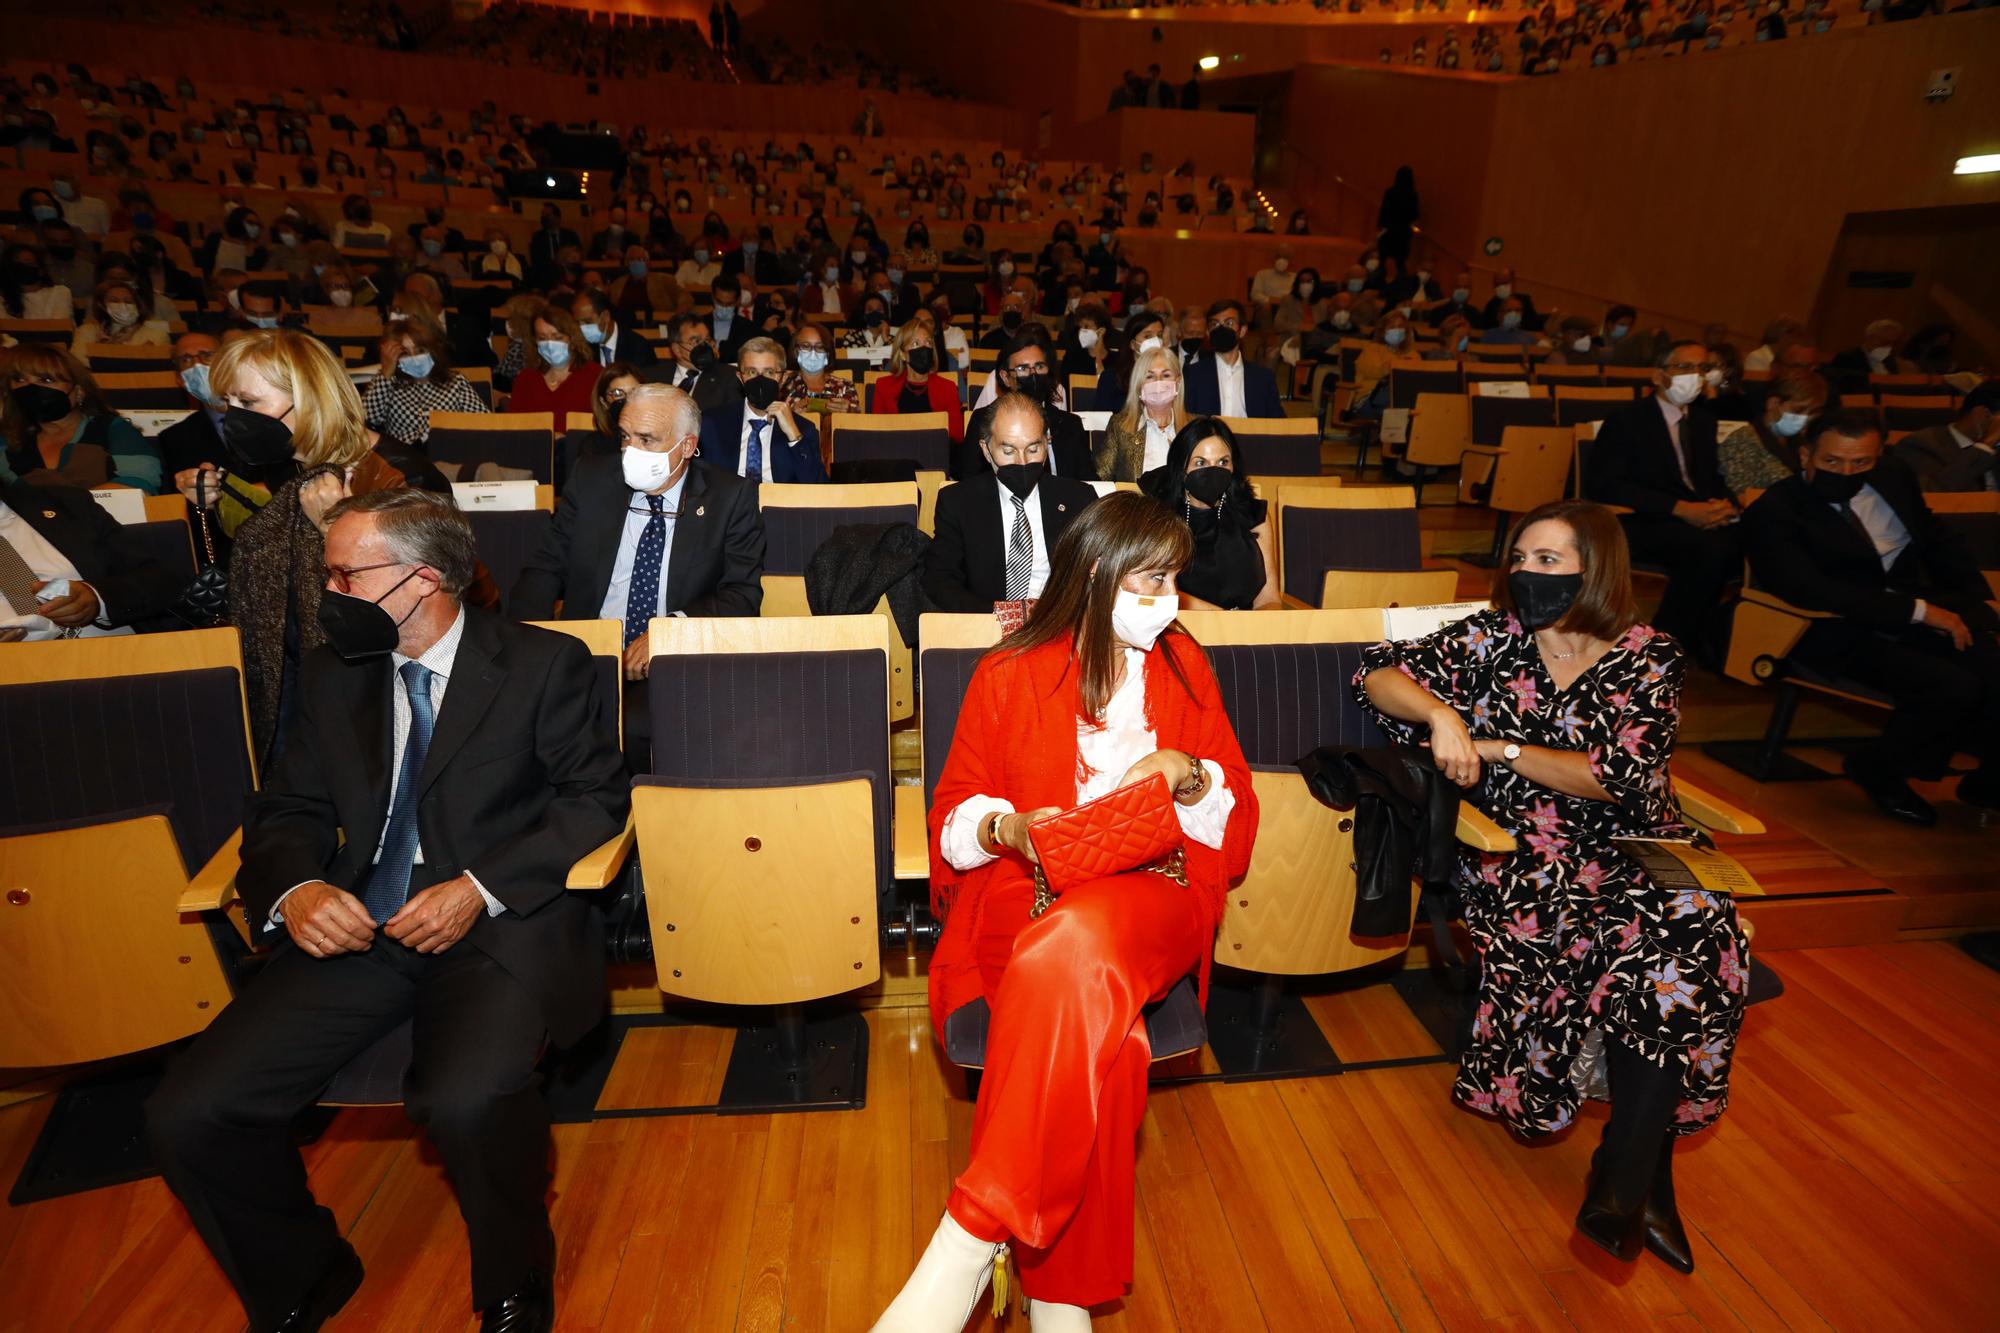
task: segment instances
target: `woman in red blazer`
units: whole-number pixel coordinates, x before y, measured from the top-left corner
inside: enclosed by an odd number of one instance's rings
[[[1194,549],[1185,523],[1150,497],[1118,492],[1088,505],[1066,528],[1052,555],[1049,579],[1026,624],[985,657],[973,673],[929,813],[932,906],[945,925],[928,974],[934,1033],[962,1006],[984,997],[992,1013],[967,1169],[957,1179],[937,1231],[905,1287],[875,1326],[876,1333],[930,1333],[962,1327],[1000,1254],[1011,1246],[1036,1330],[1088,1330],[1088,1307],[1119,1299],[1132,1283],[1136,1137],[1145,1113],[1149,1047],[1140,1010],[1192,972],[1203,993],[1228,883],[1246,872],[1259,817],[1250,775],[1202,648],[1176,625],[1176,575]],[[1072,886],[1035,917],[1029,823],[1157,773],[1170,789],[1183,839],[1185,884],[1143,868]]]
[[[939,370],[939,355],[930,326],[920,318],[912,318],[896,335],[889,363],[889,373],[875,383],[870,400],[870,412],[877,414],[898,414],[942,411],[948,415],[948,431],[955,444],[963,439],[963,414],[957,382]]]

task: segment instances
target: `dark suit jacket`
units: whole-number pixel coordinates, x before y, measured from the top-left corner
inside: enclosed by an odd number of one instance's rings
[[[1719,471],[1716,417],[1700,399],[1688,408],[1679,430],[1693,487],[1691,491],[1682,481],[1672,439],[1658,401],[1646,397],[1618,410],[1604,420],[1589,453],[1583,480],[1584,495],[1597,502],[1625,506],[1648,516],[1668,516],[1677,502],[1729,497]]]
[[[620,321],[616,326],[617,347],[613,360],[625,363],[642,372],[647,368],[657,365],[660,358],[652,344],[644,338],[638,330]]]
[[[766,537],[754,487],[729,471],[697,461],[691,463],[669,549],[664,609],[692,616],[756,616],[760,612]],[[597,619],[613,573],[625,517],[633,496],[616,456],[579,458],[540,547],[519,574],[508,603],[509,613],[523,620],[553,619],[577,619]]]
[[[1875,373],[1873,365],[1860,347],[1856,346],[1837,352],[1821,370],[1833,391],[1840,394],[1865,394],[1870,392],[1870,376]],[[1897,365],[1893,356],[1885,365],[1885,373],[1896,371]]]
[[[705,414],[742,400],[741,382],[735,370],[719,361],[716,366],[694,379],[689,390],[697,405]],[[639,372],[641,380],[689,388],[678,381],[683,368],[678,361],[663,359]]]
[[[796,274],[788,278],[782,258],[767,245],[760,244],[753,277],[759,289],[796,280]],[[720,274],[730,276],[742,276],[746,266],[744,255],[740,247],[724,256],[721,263]]]
[[[1221,409],[1217,359],[1212,356],[1203,356],[1184,367],[1184,404],[1190,415],[1218,415]],[[1245,358],[1243,362],[1245,410],[1248,416],[1254,418],[1277,418],[1285,416],[1274,374],[1270,369]]]
[[[819,435],[808,413],[800,412],[793,415],[801,434],[797,444],[788,443],[775,421],[764,433],[764,466],[762,479],[778,483],[825,483],[828,479],[822,460]],[[735,474],[748,407],[741,399],[703,416],[700,435],[700,455],[710,466]]]
[[[186,571],[167,569],[148,560],[147,553],[131,531],[98,505],[86,488],[66,486],[39,486],[16,480],[0,484],[0,499],[71,563],[82,580],[95,588],[103,605],[102,618],[113,627],[137,624],[166,615],[187,580]]]
[[[933,539],[923,559],[921,583],[926,595],[939,609],[950,612],[991,612],[993,604],[1006,598],[1007,534],[1003,528],[997,479],[989,474],[942,488],[938,495]],[[1051,553],[1068,523],[1096,498],[1096,492],[1083,482],[1058,476],[1044,478],[1035,494],[1041,505],[1044,539]]]
[[[1051,451],[1056,474],[1060,477],[1078,481],[1099,480],[1086,429],[1079,417],[1071,412],[1050,408],[1043,411],[1051,436]],[[984,436],[996,405],[990,403],[973,413],[967,424],[964,439],[955,444],[952,453],[952,476],[959,481],[992,474],[992,468],[976,442]]]
[[[1987,478],[2000,472],[2000,453],[1960,446],[1948,425],[1938,425],[1910,433],[1890,447],[1889,454],[1913,472],[1922,490],[1943,492],[1984,491],[1987,486]]]
[[[1433,326],[1439,326],[1447,319],[1454,315],[1460,315],[1466,318],[1475,331],[1486,328],[1484,309],[1468,302],[1462,305],[1448,302],[1420,313],[1421,320]]]
[[[205,462],[221,465],[226,458],[218,432],[212,419],[205,409],[198,408],[186,418],[163,431],[156,439],[162,456],[165,476],[169,484],[179,471],[196,467]]]
[[[604,1008],[604,948],[598,914],[563,888],[570,864],[616,833],[630,804],[624,765],[596,701],[599,673],[581,642],[468,607],[458,654],[419,782],[418,828],[426,863],[418,872],[434,883],[468,872],[508,910],[497,916],[480,915],[461,944],[490,956],[537,998],[556,1043],[572,1042],[596,1023]],[[388,656],[352,665],[322,646],[302,662],[297,716],[275,775],[250,804],[237,883],[250,921],[262,925],[280,896],[297,884],[320,879],[361,897],[389,808],[393,751],[391,690],[398,687]]]
[[[1924,504],[1914,476],[1892,459],[1884,459],[1868,476],[1868,484],[1888,502],[1912,538],[1892,569],[1884,571],[1874,545],[1834,508],[1811,492],[1803,476],[1793,476],[1769,488],[1743,515],[1742,533],[1755,584],[1804,609],[1829,612],[1873,629],[1892,631],[1909,626],[1916,598],[1943,602],[1969,618],[1977,617],[1990,592],[1976,564],[1954,534]]]

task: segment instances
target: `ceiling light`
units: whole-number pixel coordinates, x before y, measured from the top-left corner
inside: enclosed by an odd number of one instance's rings
[[[1218,68],[1221,62],[1220,57],[1215,55],[1208,55],[1201,58],[1199,62],[1200,68],[1205,71],[1212,71]]]
[[[1955,175],[1973,175],[2000,172],[2000,154],[1985,154],[1973,156],[1963,157],[1957,160],[1954,170]]]

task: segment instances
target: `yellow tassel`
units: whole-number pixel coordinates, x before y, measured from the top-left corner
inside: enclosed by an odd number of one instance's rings
[[[993,1262],[994,1266],[992,1285],[993,1298],[992,1313],[994,1319],[999,1320],[1005,1317],[1007,1308],[1009,1283],[1007,1266],[1008,1248],[1003,1244],[996,1249]]]

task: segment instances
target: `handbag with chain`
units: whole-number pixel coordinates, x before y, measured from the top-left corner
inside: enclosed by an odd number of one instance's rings
[[[1055,896],[1077,885],[1135,869],[1161,874],[1186,887],[1183,834],[1165,776],[1156,773],[1072,809],[1029,824],[1027,833],[1036,853],[1035,896],[1030,917],[1039,917],[1052,904]]]
[[[208,476],[205,471],[197,475],[197,503],[195,507],[195,527],[199,534],[203,557],[202,567],[193,581],[182,590],[170,609],[176,617],[194,629],[218,628],[228,622],[228,571],[217,562],[207,505],[198,501],[205,501]]]

